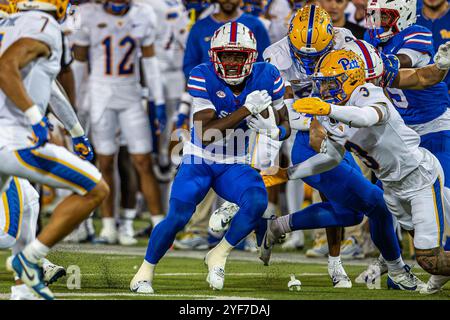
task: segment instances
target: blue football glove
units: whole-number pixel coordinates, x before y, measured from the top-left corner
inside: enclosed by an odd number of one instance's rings
[[[156,106],[156,120],[158,128],[158,132],[161,133],[163,132],[167,124],[167,121],[166,108],[165,104],[161,104]]]
[[[83,136],[72,138],[73,148],[74,151],[76,155],[78,155],[81,159],[89,161],[92,161],[94,157],[94,154],[90,143],[88,139],[85,135],[81,135]]]
[[[37,148],[43,146],[48,140],[48,135],[49,131],[53,130],[53,127],[49,122],[48,118],[44,116],[41,121],[34,125],[32,125],[33,134],[32,139],[31,139],[34,144],[33,148]]]
[[[178,129],[182,128],[185,124],[186,120],[188,119],[188,115],[181,113],[180,112],[177,116],[176,124],[176,128]]]
[[[382,85],[384,87],[390,87],[397,76],[399,71],[400,66],[400,62],[396,55],[390,54],[386,55],[382,53],[381,54],[383,60],[385,71],[383,76]]]

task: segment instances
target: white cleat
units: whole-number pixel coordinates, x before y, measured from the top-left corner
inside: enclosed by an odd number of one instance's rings
[[[429,295],[438,293],[447,282],[450,281],[450,277],[446,276],[436,275],[432,275],[426,285],[420,289],[420,293],[425,295]]]
[[[305,255],[310,258],[321,257],[325,257],[329,254],[327,239],[316,239],[314,243],[314,244],[313,248],[307,250]]]
[[[260,260],[264,263],[265,267],[269,265],[271,254],[274,244],[278,242],[283,235],[277,226],[274,220],[267,220],[267,229],[264,235],[260,249]]]
[[[347,289],[352,288],[352,284],[351,280],[346,273],[342,265],[342,262],[338,262],[328,266],[328,272],[333,284],[334,289],[335,288],[343,288]]]
[[[377,288],[381,288],[381,286],[376,286],[376,284],[380,282],[380,277],[388,272],[387,264],[384,260],[381,255],[375,260],[369,264],[368,268],[359,275],[355,280],[356,283],[361,284],[366,284],[369,289]]]
[[[99,237],[96,240],[97,243],[104,244],[117,244],[118,240],[118,233],[116,229],[107,229],[103,228],[100,233]]]
[[[135,293],[144,294],[154,294],[154,291],[152,287],[152,283],[149,281],[145,280],[141,280],[134,283],[132,282],[130,285],[130,290]]]
[[[365,256],[363,252],[362,248],[354,237],[349,237],[349,238],[343,241],[341,245],[340,254],[342,259],[348,260],[353,259],[363,259]]]
[[[226,231],[229,227],[231,221],[235,215],[239,210],[239,206],[233,203],[226,201],[222,206],[215,210],[211,216],[209,221],[209,225],[210,229],[214,232],[222,232]]]
[[[224,286],[225,276],[225,266],[223,265],[213,265],[209,263],[209,256],[211,252],[210,250],[205,257],[204,262],[205,264],[208,268],[208,274],[206,280],[210,287],[214,290],[222,290]]]
[[[420,291],[428,285],[422,281],[412,272],[412,268],[407,265],[405,265],[402,270],[403,271],[397,272],[388,272],[387,285],[389,289],[409,291]]]
[[[224,282],[225,272],[223,268],[219,266],[213,266],[209,271],[206,280],[209,284],[212,289],[215,290],[222,290],[224,286]]]
[[[304,237],[304,233],[302,230],[298,230],[287,234],[286,238],[288,239],[282,243],[281,248],[284,250],[301,250],[304,248],[305,242]]]
[[[25,284],[20,284],[22,285],[16,285],[11,287],[11,293],[10,300],[43,300],[43,299],[36,296],[32,290],[28,288]]]
[[[66,276],[66,271],[64,267],[52,263],[48,260],[43,258],[43,265],[44,281],[46,285],[52,284],[62,277]]]

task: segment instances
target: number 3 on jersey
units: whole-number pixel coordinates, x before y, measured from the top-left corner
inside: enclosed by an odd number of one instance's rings
[[[367,167],[374,170],[378,170],[380,166],[376,160],[370,156],[369,156],[367,151],[363,150],[360,146],[349,141],[348,140],[345,144],[345,149],[350,152],[355,153]]]
[[[134,70],[135,64],[129,61],[136,47],[136,43],[134,39],[130,36],[126,36],[117,43],[120,48],[128,48],[125,53],[120,62],[118,66],[117,74],[120,76],[125,75],[129,75],[134,74]],[[114,44],[113,41],[113,37],[109,36],[102,42],[105,48],[105,74],[110,76],[114,75],[113,72],[114,59],[113,54],[113,48]]]

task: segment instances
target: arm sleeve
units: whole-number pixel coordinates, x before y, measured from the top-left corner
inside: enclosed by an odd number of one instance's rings
[[[410,49],[402,49],[398,51],[398,54],[402,54],[407,55],[411,60],[413,69],[414,68],[423,67],[427,65],[428,65],[431,60],[431,56],[427,53],[425,53]]]
[[[142,66],[143,66],[146,83],[151,92],[153,100],[155,105],[159,105],[164,104],[164,95],[163,84],[161,80],[161,76],[160,71],[158,64],[158,60],[156,56],[150,57],[142,58]]]
[[[80,136],[84,134],[83,130],[80,132],[81,125],[73,108],[69,102],[67,98],[58,84],[55,80],[52,84],[52,87],[50,101],[50,105],[54,113],[68,131],[71,132],[71,135],[74,137]],[[78,128],[77,132],[75,132],[73,136],[72,133],[74,128]]]
[[[329,139],[325,139],[323,144],[326,144],[326,153],[319,153],[299,164],[288,169],[288,174],[289,180],[293,180],[302,179],[306,177],[322,173],[330,170],[337,166],[342,160],[344,158],[345,150],[343,147]]]
[[[334,119],[338,121],[342,122],[352,127],[359,128],[372,126],[380,122],[381,120],[377,111],[372,107],[361,107],[347,106],[331,105],[331,111],[329,116]],[[378,111],[383,109],[377,107]]]

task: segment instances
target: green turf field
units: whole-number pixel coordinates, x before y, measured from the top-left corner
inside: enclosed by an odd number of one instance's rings
[[[316,299],[320,300],[333,299],[433,299],[450,299],[450,288],[444,289],[441,293],[430,296],[423,296],[417,293],[412,293],[387,290],[384,276],[381,290],[369,290],[363,285],[354,284],[353,289],[333,289],[327,274],[327,266],[310,259],[311,263],[305,264],[286,262],[276,262],[266,268],[256,260],[252,261],[240,261],[238,256],[230,260],[226,270],[226,279],[224,291],[218,292],[210,290],[205,282],[206,270],[201,259],[197,258],[168,257],[163,259],[156,272],[154,287],[156,294],[152,296],[133,295],[128,289],[128,284],[142,260],[142,255],[122,254],[86,253],[81,250],[73,252],[63,248],[51,254],[49,258],[54,262],[66,266],[75,265],[79,267],[81,272],[80,285],[82,289],[67,289],[67,283],[75,285],[74,276],[67,276],[51,286],[58,299],[214,299],[218,298],[227,299],[235,298],[254,299]],[[0,299],[8,299],[11,282],[11,274],[5,270],[4,263],[9,252],[3,251],[0,255]],[[300,292],[291,292],[286,288],[292,272],[303,284]],[[345,267],[349,275],[353,280],[364,269],[364,265],[356,266],[348,262]],[[416,267],[415,272],[424,280],[429,277]]]

